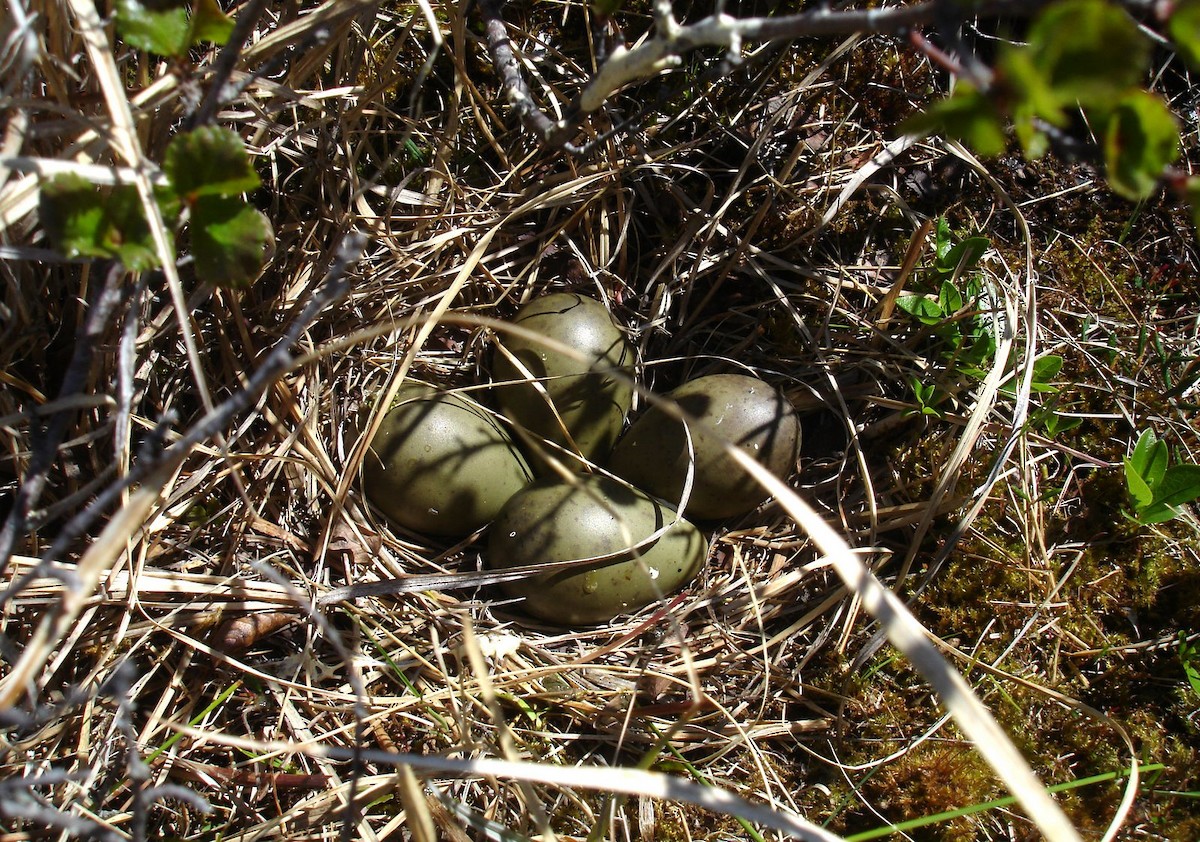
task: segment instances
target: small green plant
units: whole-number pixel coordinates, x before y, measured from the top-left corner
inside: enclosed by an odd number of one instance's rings
[[[1193,641],[1189,640],[1187,634],[1180,630],[1178,655],[1185,677],[1198,702],[1200,702],[1200,647]]]
[[[1064,362],[1063,357],[1056,355],[1044,355],[1034,360],[1030,383],[1030,391],[1034,393],[1053,395],[1059,391],[1059,387],[1053,382],[1061,370]],[[1000,387],[1001,392],[1011,397],[1015,397],[1021,376],[1014,374],[1005,380]]]
[[[1001,155],[1008,147],[1007,122],[1028,159],[1037,159],[1049,151],[1051,134],[1069,127],[1072,114],[1081,109],[1096,133],[1109,184],[1115,192],[1134,201],[1148,198],[1166,178],[1192,203],[1194,215],[1200,210],[1200,179],[1169,171],[1180,154],[1179,126],[1164,98],[1142,88],[1152,58],[1151,45],[1127,11],[1103,0],[1066,0],[1049,6],[1038,15],[1021,45],[1004,45],[997,56],[995,82],[986,94],[968,80],[960,81],[952,96],[909,120],[905,130],[914,133],[941,131],[964,140],[983,156]],[[1185,0],[1170,5],[1166,31],[1183,60],[1194,66],[1200,54],[1200,11],[1196,0]]]
[[[138,0],[117,0],[115,7],[115,19],[118,33],[125,42],[138,49],[164,56],[180,59],[185,56],[189,48],[205,43],[223,44],[230,36],[234,25],[232,19],[223,12],[215,0],[197,0],[193,2],[143,3]]]
[[[981,276],[973,271],[990,245],[986,237],[972,236],[959,240],[954,236],[946,219],[940,217],[935,224],[934,263],[924,273],[920,286],[933,291],[901,295],[896,300],[896,306],[926,328],[931,342],[929,353],[941,356],[948,369],[979,380],[987,373],[982,369],[994,358],[996,345],[989,320],[980,302],[986,298],[985,286]],[[913,414],[941,417],[942,412],[936,407],[947,398],[946,391],[912,376],[911,382],[917,407]]]
[[[985,237],[973,236],[958,240],[954,236],[945,217],[937,219],[934,237],[934,264],[925,275],[925,286],[937,291],[927,294],[917,293],[898,296],[896,307],[929,328],[934,337],[943,344],[942,354],[959,372],[977,377],[985,376],[982,369],[994,356],[996,347],[990,324],[980,303],[985,297],[983,279],[974,271],[991,242]]]
[[[917,377],[913,376],[910,380],[913,390],[916,406],[916,410],[911,410],[909,414],[917,414],[942,418],[942,413],[938,406],[946,397],[945,393],[934,384],[926,384]]]
[[[986,289],[982,277],[974,271],[991,242],[981,235],[956,239],[945,218],[938,218],[935,229],[935,261],[926,274],[926,285],[937,289],[936,293],[916,293],[897,297],[896,306],[929,329],[935,340],[941,343],[941,356],[950,370],[977,380],[984,379],[996,352],[996,343],[988,314]],[[1049,354],[1034,359],[1030,391],[1053,398],[1060,390],[1054,381],[1065,362],[1061,356]],[[1033,413],[1033,424],[1052,438],[1080,425],[1080,419],[1060,416],[1054,409],[1054,399]],[[918,414],[941,416],[936,406],[946,397],[942,391],[911,377]],[[1015,398],[1021,376],[1013,373],[999,386],[1002,394]]]
[[[224,127],[206,126],[174,136],[166,150],[162,166],[164,178],[156,185],[155,199],[174,237],[188,227],[197,278],[214,284],[236,286],[250,283],[260,271],[274,234],[266,217],[241,197],[262,184],[238,134]],[[136,186],[126,183],[103,189],[76,174],[51,177],[40,188],[40,216],[51,244],[67,256],[117,260],[132,271],[156,268],[161,263]],[[191,47],[204,43],[221,43],[229,38],[234,23],[213,0],[147,6],[135,0],[118,0],[115,11],[116,31],[131,46],[182,62]]]
[[[1129,496],[1133,506],[1135,521],[1144,525],[1160,523],[1173,519],[1180,513],[1179,507],[1200,497],[1200,466],[1192,464],[1169,465],[1168,446],[1150,430],[1146,430],[1139,437],[1132,453],[1124,462],[1124,472]]]

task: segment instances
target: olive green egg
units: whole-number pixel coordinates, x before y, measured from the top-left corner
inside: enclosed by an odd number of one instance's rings
[[[696,420],[687,428],[658,406],[652,406],[634,422],[616,446],[609,464],[611,471],[653,495],[675,503],[681,499],[690,459],[687,433],[690,429],[695,465],[692,492],[685,511],[688,516],[704,520],[731,517],[750,511],[770,495],[723,450],[722,440],[734,444],[780,478],[786,478],[795,468],[802,430],[794,407],[778,389],[755,377],[737,374],[716,374],[688,381],[666,396]]]
[[[495,569],[605,556],[594,563],[522,579],[502,585],[508,595],[522,598],[521,610],[559,626],[603,623],[622,613],[635,611],[692,581],[707,556],[707,543],[698,529],[664,504],[614,479],[593,474],[572,479],[549,478],[535,482],[509,499],[491,527],[488,549],[489,565]],[[639,544],[667,525],[671,525],[660,537],[644,545]]]
[[[632,377],[634,353],[626,338],[601,302],[575,293],[556,293],[529,301],[516,313],[513,323],[569,347],[583,356],[579,360],[527,337],[514,334],[500,335],[494,357],[493,370],[497,402],[506,416],[535,435],[596,462],[608,455],[620,432],[632,401],[632,387],[611,375],[614,371]],[[546,391],[544,396],[508,356],[517,359]]]
[[[449,536],[467,535],[491,521],[507,500],[532,479],[528,465],[507,433],[485,409],[463,394],[441,393],[427,386],[405,384],[380,426],[363,461],[363,490],[369,500],[395,524],[416,532]]]

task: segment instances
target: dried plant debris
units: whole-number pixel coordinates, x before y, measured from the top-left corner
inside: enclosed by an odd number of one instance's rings
[[[754,49],[736,69],[722,65],[727,49],[696,50],[648,80],[622,82],[579,131],[584,154],[564,155],[525,130],[492,66],[483,19],[467,4],[336,2],[185,4],[144,31],[135,3],[117,3],[117,23],[74,0],[59,4],[10,3],[5,15],[3,179],[0,183],[0,557],[0,821],[12,834],[144,839],[381,838],[874,838],[895,824],[915,838],[1116,837],[1196,838],[1200,563],[1190,491],[1197,457],[1196,246],[1186,211],[1156,193],[1135,208],[1106,194],[1087,160],[978,160],[956,143],[902,137],[897,126],[944,85],[925,54],[890,36]],[[620,364],[657,397],[706,374],[753,375],[780,389],[803,427],[798,456],[750,511],[701,523],[707,550],[689,587],[597,625],[533,619],[486,561],[487,526],[448,538],[394,523],[363,496],[362,464],[385,410],[410,380],[467,395],[504,424],[492,393],[498,329],[529,302],[559,292],[597,301],[630,345]],[[651,6],[571,3],[504,6],[510,52],[539,108],[580,95],[595,55],[648,26]],[[204,193],[230,222],[231,250],[207,249]],[[1164,92],[1190,97],[1184,69],[1169,62],[1157,74]],[[679,24],[693,26],[712,10],[675,4]],[[211,156],[184,129],[222,139]],[[1183,130],[1183,159],[1196,156],[1193,125]],[[629,419],[645,416],[653,400],[638,394]],[[765,6],[741,3],[728,14],[763,14]],[[222,265],[239,283],[212,283]]]

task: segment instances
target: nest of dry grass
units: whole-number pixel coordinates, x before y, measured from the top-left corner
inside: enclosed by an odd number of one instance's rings
[[[486,381],[489,332],[457,316],[509,317],[521,301],[563,288],[601,299],[637,345],[643,381],[660,393],[692,375],[737,366],[778,384],[805,413],[805,452],[791,484],[893,589],[919,598],[990,498],[1014,506],[1003,541],[1046,559],[1044,523],[1010,491],[1075,450],[1021,437],[1030,404],[1002,393],[1003,365],[978,382],[947,380],[920,330],[893,311],[894,293],[918,277],[930,249],[919,220],[956,202],[960,221],[997,239],[981,265],[1004,349],[1032,360],[1045,337],[1032,270],[1037,245],[999,183],[963,150],[922,143],[881,156],[911,92],[928,86],[931,72],[886,39],[850,42],[831,53],[773,52],[697,97],[684,70],[623,93],[613,114],[659,98],[669,113],[579,159],[538,148],[507,118],[472,18],[453,5],[289,3],[265,13],[232,79],[241,88],[217,116],[247,142],[266,186],[251,199],[272,220],[277,245],[263,276],[246,290],[216,289],[152,272],[138,278],[46,254],[35,212],[37,174],[11,173],[0,189],[4,237],[0,477],[10,493],[25,479],[53,409],[68,413],[44,493],[7,569],[2,619],[6,716],[0,796],[13,832],[173,838],[386,838],[406,828],[416,838],[729,838],[759,831],[692,803],[692,789],[656,790],[634,771],[651,768],[844,829],[859,774],[935,740],[960,750],[953,774],[975,766],[912,674],[895,675],[914,711],[886,713],[898,696],[871,698],[862,665],[893,662],[860,602],[789,513],[776,502],[713,530],[708,564],[681,598],[597,628],[561,630],[532,623],[494,593],[455,580],[483,566],[477,542],[440,543],[392,529],[365,504],[356,484],[363,420],[404,376],[453,387]],[[37,7],[35,58],[11,57],[6,153],[62,162],[116,163],[111,110],[64,4]],[[213,56],[197,53],[181,68],[121,47],[114,52],[140,146],[153,161],[212,76]],[[539,84],[569,93],[587,53],[570,38],[580,7],[513,8],[514,33]],[[236,394],[247,404],[171,464],[162,456]],[[912,380],[938,380],[948,397],[939,416],[913,414]],[[82,335],[92,355],[83,385],[55,402]],[[97,496],[145,463],[166,465],[97,508]],[[308,319],[304,308],[329,290],[331,269],[350,286]],[[322,595],[375,582],[392,591],[330,603]],[[885,76],[879,99],[862,98],[864,61]],[[1050,707],[1035,674],[1020,686],[1030,710]],[[995,839],[1012,816],[959,825]],[[105,322],[88,321],[105,289],[119,299]],[[537,761],[541,776],[505,775],[505,761]],[[247,394],[282,341],[280,372]],[[368,239],[345,267],[338,251],[355,231]],[[1108,731],[1115,763],[1129,763],[1116,726]],[[396,757],[449,761],[411,770]],[[65,534],[61,555],[38,560]],[[1064,772],[1039,754],[1042,772]]]

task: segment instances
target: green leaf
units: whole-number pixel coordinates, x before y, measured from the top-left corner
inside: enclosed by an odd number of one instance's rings
[[[1200,0],[1176,0],[1173,10],[1167,24],[1167,31],[1175,46],[1177,52],[1194,71],[1200,69]]]
[[[1149,64],[1150,46],[1128,14],[1117,5],[1103,0],[1066,0],[1050,6],[1038,16],[1028,35],[1028,47],[1032,64],[1060,101],[1077,100],[1083,104],[1102,104],[1131,87],[1138,86]]]
[[[191,17],[191,24],[189,40],[192,45],[207,42],[222,45],[228,41],[234,28],[234,21],[222,11],[216,0],[196,0]]]
[[[197,274],[201,280],[223,286],[244,286],[254,280],[262,270],[273,235],[269,221],[263,214],[239,199],[207,195],[197,199],[192,209],[191,224],[191,239]]]
[[[965,142],[983,157],[997,156],[1005,151],[1007,141],[1003,128],[1002,117],[990,100],[967,82],[960,81],[953,95],[934,104],[929,109],[906,120],[900,128],[905,134],[922,135],[942,133]]]
[[[948,279],[942,283],[939,293],[938,300],[939,310],[948,317],[960,311],[963,307],[963,297],[957,288]]]
[[[933,384],[926,385],[914,376],[910,378],[915,400],[920,414],[932,416],[941,417],[941,413],[936,407],[936,403],[940,402],[941,397],[937,386]]]
[[[1030,391],[1034,393],[1055,393],[1059,389],[1052,382],[1061,370],[1063,363],[1063,358],[1056,355],[1045,355],[1034,360],[1032,373],[1030,379]],[[1019,377],[1014,374],[1002,383],[999,388],[1002,393],[1009,396],[1015,396]]]
[[[1056,412],[1051,412],[1042,419],[1043,426],[1046,434],[1051,439],[1055,438],[1059,435],[1077,428],[1082,424],[1082,418],[1074,417],[1064,416]]]
[[[1179,506],[1200,498],[1200,465],[1184,464],[1168,467],[1154,491],[1153,505]]]
[[[1195,645],[1189,642],[1185,631],[1179,631],[1179,658],[1186,678],[1194,693],[1200,696],[1200,671],[1197,667],[1196,661],[1200,653]]]
[[[1195,694],[1200,695],[1200,671],[1194,663],[1189,662],[1184,665],[1185,676]]]
[[[1147,429],[1139,437],[1129,461],[1133,468],[1152,490],[1156,488],[1162,480],[1167,470],[1168,454],[1166,443],[1158,439],[1152,430]],[[1144,505],[1149,505],[1148,499]]]
[[[1176,518],[1180,514],[1179,510],[1175,507],[1163,504],[1153,504],[1143,509],[1138,510],[1136,520],[1143,525],[1152,525],[1165,522]]]
[[[995,338],[989,333],[972,334],[969,346],[959,350],[958,355],[958,363],[960,372],[981,380],[986,378],[987,372],[982,367],[990,364],[994,358],[996,349]]]
[[[169,184],[160,184],[153,188],[154,197],[164,219],[171,225],[173,220],[177,220],[182,212],[182,203]]]
[[[61,175],[50,179],[41,186],[39,205],[41,220],[51,244],[69,258],[88,257],[118,260],[130,270],[139,271],[160,265],[137,189],[131,185],[121,185],[103,192],[78,175]]]
[[[965,290],[968,297],[974,300],[980,299],[984,291],[983,283],[979,276],[974,275],[968,278]],[[986,238],[978,238],[984,241],[985,245],[983,249],[985,252],[990,243]],[[977,259],[973,266],[977,264]]]
[[[948,220],[943,216],[937,218],[936,222],[935,237],[935,252],[936,262],[939,267],[943,264],[946,255],[953,246],[953,239]]]
[[[1052,382],[1061,370],[1064,362],[1063,357],[1056,355],[1045,355],[1034,360],[1031,381],[1033,390],[1041,392],[1056,390]]]
[[[168,4],[158,3],[146,4],[137,0],[116,0],[115,13],[117,31],[124,41],[135,48],[166,56],[183,56],[191,44],[187,7],[181,3]]]
[[[961,263],[965,272],[976,266],[991,244],[987,237],[968,237],[956,244],[937,260],[937,267],[940,273],[953,273]]]
[[[944,319],[944,314],[938,302],[930,297],[919,294],[911,294],[897,297],[896,307],[926,325],[932,326],[941,323]]]
[[[1104,142],[1104,147],[1108,181],[1116,192],[1132,200],[1145,199],[1156,189],[1166,167],[1176,160],[1179,154],[1179,131],[1173,115],[1160,97],[1143,90],[1128,92],[1119,100],[1107,119]]]
[[[1153,490],[1133,464],[1132,460],[1127,458],[1124,462],[1124,472],[1128,493],[1136,511],[1141,512],[1151,505],[1153,498]]]
[[[80,176],[60,175],[52,178],[41,186],[39,204],[41,222],[53,246],[71,259],[82,256],[97,257],[113,256],[98,249],[104,238],[102,231],[106,224],[103,199],[96,188]]]
[[[1044,73],[1035,66],[1031,51],[1024,48],[1007,48],[999,54],[996,71],[996,85],[1001,97],[1009,102],[1014,131],[1028,159],[1038,159],[1048,150],[1049,141],[1037,123],[1036,118],[1057,126],[1065,125],[1066,121],[1062,100],[1049,84]]]
[[[163,168],[179,197],[189,205],[202,196],[232,197],[256,188],[261,184],[242,141],[232,130],[217,126],[206,126],[174,137],[168,145],[163,162]]]

